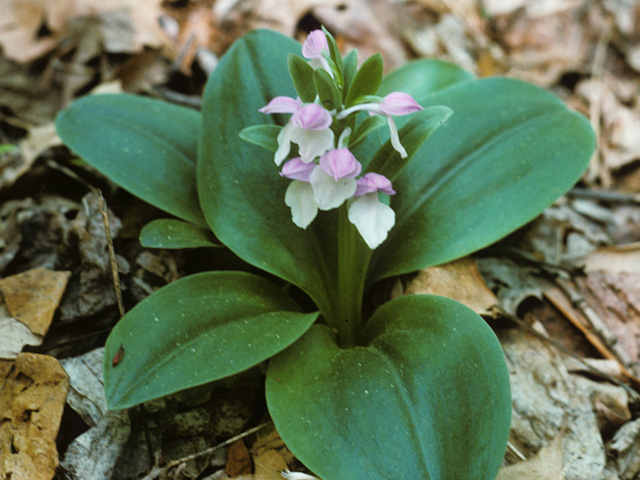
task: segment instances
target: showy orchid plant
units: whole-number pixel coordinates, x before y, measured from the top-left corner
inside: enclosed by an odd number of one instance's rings
[[[494,479],[501,463],[509,431],[511,405],[508,373],[500,344],[484,320],[468,308],[452,300],[430,295],[409,295],[391,300],[372,298],[375,282],[462,257],[498,240],[535,217],[578,180],[594,149],[594,136],[588,122],[550,94],[524,82],[501,78],[479,79],[453,65],[435,60],[416,60],[383,78],[382,57],[374,54],[359,66],[355,50],[342,57],[333,37],[325,30],[312,31],[303,45],[272,31],[253,31],[238,41],[224,56],[208,81],[201,113],[161,101],[124,94],[87,97],[76,101],[56,119],[59,135],[81,157],[130,192],[178,218],[151,221],[140,233],[143,246],[161,248],[226,248],[248,264],[271,276],[241,271],[214,271],[192,275],[169,284],[135,306],[114,328],[105,347],[104,380],[109,407],[121,409],[238,373],[267,360],[266,391],[268,410],[284,442],[313,473],[326,480],[363,479]]]

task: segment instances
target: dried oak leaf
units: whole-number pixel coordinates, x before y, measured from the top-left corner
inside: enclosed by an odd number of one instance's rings
[[[54,357],[29,353],[23,353],[18,356],[14,362],[5,361],[0,363],[0,413],[0,477],[15,480],[49,480],[53,478],[58,462],[56,439],[68,389],[68,379],[66,373]]]
[[[421,270],[406,286],[403,294],[430,294],[439,295],[454,299],[470,308],[479,314],[489,314],[491,308],[497,304],[497,298],[484,282],[479,272],[474,259],[470,257],[466,257],[453,262]]]
[[[47,332],[71,274],[69,271],[54,272],[43,268],[38,268],[5,278],[0,281],[0,288],[9,311],[13,317],[28,326],[33,333],[44,336]]]

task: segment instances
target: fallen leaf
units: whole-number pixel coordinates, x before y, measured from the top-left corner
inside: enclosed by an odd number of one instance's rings
[[[0,290],[4,296],[4,300],[11,316],[27,325],[34,334],[44,336],[47,332],[71,274],[69,271],[55,272],[42,268],[38,268],[15,275],[0,280]]]
[[[562,465],[549,471],[539,470],[538,474],[563,472],[564,477],[550,477],[556,479],[571,480],[601,479],[607,462],[598,417],[594,410],[594,400],[601,388],[600,383],[579,375],[569,374],[564,363],[564,355],[547,343],[527,332],[514,328],[497,331],[504,350],[510,374],[513,407],[510,440],[516,449],[531,458],[561,434]],[[543,454],[550,463],[557,453],[551,449]],[[534,323],[534,329],[546,333],[540,323]],[[622,387],[606,385],[605,389]],[[527,465],[522,465],[523,470],[528,471]],[[533,476],[524,478],[550,478]]]
[[[56,113],[60,108],[60,95],[53,89],[43,87],[41,80],[36,77],[26,68],[0,55],[0,106],[2,106],[2,116],[15,126],[24,129],[31,125],[40,125],[52,121]],[[2,8],[2,0],[0,0],[0,11],[4,12]],[[3,21],[0,18],[0,29]]]
[[[253,461],[255,466],[255,475],[254,473],[255,480],[283,480],[280,472],[288,468],[287,464],[281,455],[276,450],[270,449],[265,449],[253,457]]]
[[[486,257],[477,259],[478,268],[491,291],[496,292],[502,310],[512,315],[516,315],[519,307],[524,300],[530,297],[542,298],[543,292],[550,287],[551,283],[542,276],[540,270],[528,264],[520,263],[505,257]]]
[[[56,447],[56,439],[65,402],[68,386],[68,379],[64,370],[56,359],[48,356],[29,353],[23,353],[18,356],[5,377],[0,380],[0,411],[3,417],[0,423],[0,477],[15,480],[51,480],[58,465],[58,453]],[[7,372],[7,360],[1,371]]]
[[[562,435],[560,434],[554,438],[552,442],[539,450],[537,454],[523,462],[505,467],[500,470],[496,480],[558,480],[563,478],[563,454],[561,446]]]
[[[7,57],[22,62],[29,62],[53,50],[65,33],[70,21],[78,17],[97,16],[101,21],[101,29],[107,51],[122,53],[140,52],[144,46],[161,46],[164,40],[164,35],[157,21],[161,13],[161,0],[151,0],[143,2],[132,0],[0,0],[0,11],[4,12],[0,20],[0,43]]]
[[[247,448],[242,440],[238,440],[229,447],[227,455],[228,460],[225,469],[226,474],[232,477],[244,474],[249,474],[252,470],[252,466],[251,457]]]
[[[37,346],[42,344],[43,337],[39,335],[35,335],[25,324],[15,319],[9,314],[8,310],[4,304],[0,304],[0,359],[13,359],[17,357],[25,345]]]
[[[489,315],[491,310],[497,303],[497,299],[493,292],[486,286],[479,272],[474,259],[469,256],[449,263],[421,270],[416,277],[412,278],[404,289],[404,295],[417,294],[430,294],[443,296],[451,298],[467,306],[480,315]]]
[[[72,409],[78,413],[91,428],[73,440],[65,452],[61,464],[70,480],[110,480],[119,457],[122,453],[131,431],[128,411],[110,411],[106,404],[102,374],[103,364],[103,348],[99,348],[81,356],[62,360],[61,363],[69,377],[69,391],[67,402]]]
[[[616,273],[631,272],[640,273],[640,242],[601,248],[589,254],[586,259],[585,270],[588,273],[601,271],[600,272]]]
[[[640,419],[635,419],[634,421],[626,423],[615,434],[613,438],[608,445],[608,450],[617,469],[622,480],[634,480],[640,472]]]

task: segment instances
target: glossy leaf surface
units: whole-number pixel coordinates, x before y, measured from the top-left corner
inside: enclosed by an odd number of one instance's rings
[[[448,107],[440,106],[432,106],[416,114],[414,118],[401,129],[399,133],[403,146],[407,152],[407,158],[401,158],[400,154],[393,148],[390,141],[387,141],[378,151],[367,166],[367,170],[386,176],[389,180],[393,181],[406,164],[411,161],[415,154],[429,137],[449,119],[453,112]]]
[[[275,274],[299,286],[310,294],[322,310],[330,309],[330,297],[335,281],[336,252],[335,227],[326,227],[318,217],[306,231],[292,223],[290,210],[284,203],[285,191],[290,181],[282,178],[270,152],[241,140],[239,134],[245,127],[273,122],[274,116],[260,114],[258,110],[276,96],[297,96],[287,73],[287,52],[300,53],[301,45],[285,36],[269,31],[254,31],[237,41],[222,59],[210,78],[205,92],[203,112],[203,132],[199,165],[198,185],[203,211],[216,236],[237,255],[248,263]],[[288,114],[275,118],[283,122],[288,121]],[[333,218],[332,212],[328,212],[324,217]]]
[[[325,314],[329,315],[338,303],[336,286],[337,245],[336,234],[337,216],[334,211],[321,213],[305,231],[293,225],[290,209],[284,203],[285,191],[290,181],[280,176],[272,154],[259,147],[247,144],[238,135],[246,127],[278,121],[282,125],[290,116],[266,116],[257,111],[275,96],[296,96],[295,88],[287,75],[287,53],[299,54],[302,45],[277,33],[266,31],[254,31],[239,40],[222,59],[209,80],[204,98],[203,131],[199,163],[198,188],[204,213],[216,236],[237,255],[249,263],[292,282],[307,292]],[[358,252],[366,248],[365,242],[359,242]],[[383,144],[375,142],[375,151]],[[358,157],[364,164],[368,158]]]
[[[216,239],[209,229],[176,219],[158,219],[150,222],[144,226],[140,233],[140,242],[143,247],[152,248],[175,249],[205,247],[220,247],[222,246]]]
[[[342,349],[337,347],[332,332],[325,326],[315,325],[297,342],[270,361],[267,376],[267,400],[270,413],[282,438],[297,457],[316,474],[325,480],[365,480],[412,479],[437,480],[494,480],[502,460],[509,432],[511,399],[507,368],[499,342],[487,324],[470,309],[452,300],[441,297],[417,295],[394,300],[382,306],[372,317],[364,332],[361,347]]]
[[[585,169],[595,147],[595,138],[589,123],[583,116],[571,111],[555,96],[530,84],[510,79],[493,78],[461,83],[431,94],[416,95],[416,99],[426,108],[432,105],[446,105],[454,111],[452,117],[421,147],[394,182],[396,193],[390,204],[396,213],[396,223],[387,240],[374,252],[369,280],[405,273],[458,258],[491,244],[531,220],[573,185]]]
[[[185,220],[201,225],[206,225],[199,206],[196,187],[196,164],[201,115],[197,111],[158,100],[126,94],[109,94],[84,97],[74,102],[57,116],[56,123],[57,131],[63,141],[84,160],[124,189],[154,206]]]
[[[251,274],[235,272],[207,272],[180,279],[159,290],[135,306],[114,328],[108,338],[105,348],[104,376],[106,397],[110,408],[125,408],[237,373],[255,365],[287,347],[302,335],[317,318],[317,313],[302,313],[298,305],[280,289],[265,279]]]

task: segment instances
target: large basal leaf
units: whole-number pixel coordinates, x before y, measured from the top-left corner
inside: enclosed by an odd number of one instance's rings
[[[152,248],[175,249],[207,247],[220,247],[222,246],[208,228],[204,228],[190,223],[175,219],[157,219],[150,222],[143,227],[140,233],[140,242],[143,247]]]
[[[475,79],[473,74],[457,66],[447,62],[433,59],[424,59],[411,62],[400,68],[395,70],[385,77],[378,94],[382,96],[398,91],[410,94],[415,98],[422,98],[426,93],[433,92],[447,88],[455,84],[467,82]]]
[[[324,480],[378,480],[401,479],[442,480],[494,480],[501,463],[509,434],[511,402],[508,374],[501,347],[492,331],[481,318],[465,306],[444,297],[414,295],[391,301],[376,311],[365,329],[361,347],[343,349],[337,348],[333,333],[325,326],[315,325],[296,343],[272,359],[267,372],[267,403],[276,427],[286,444],[305,465]]]
[[[301,45],[289,38],[271,31],[259,30],[250,33],[236,42],[222,59],[210,78],[205,93],[203,109],[203,131],[198,168],[198,186],[203,211],[216,236],[243,260],[292,282],[307,291],[323,309],[329,308],[329,286],[335,282],[335,237],[317,227],[318,219],[306,231],[292,224],[290,209],[284,203],[285,190],[290,181],[281,177],[272,154],[239,138],[239,132],[249,126],[274,122],[272,116],[262,114],[257,111],[275,96],[297,96],[287,72],[287,53],[300,54]],[[279,120],[286,121],[288,116],[284,116]]]
[[[237,255],[247,262],[281,277],[297,285],[311,295],[323,312],[327,313],[337,302],[329,296],[339,294],[336,288],[337,243],[335,227],[337,220],[334,212],[321,212],[306,231],[293,225],[290,211],[284,202],[285,191],[290,181],[279,176],[272,154],[239,138],[239,132],[246,127],[273,122],[273,116],[261,115],[258,110],[276,96],[297,96],[287,72],[287,53],[300,54],[300,44],[273,31],[253,31],[237,42],[222,59],[209,80],[205,93],[203,109],[203,129],[200,155],[198,165],[198,187],[203,211],[216,236]],[[280,123],[284,123],[289,116],[281,116]],[[381,146],[380,142],[375,144],[374,152]]]
[[[300,307],[285,293],[269,281],[251,274],[236,272],[208,272],[194,275],[178,280],[161,289],[138,304],[115,326],[108,338],[105,349],[104,375],[106,396],[109,407],[115,409],[125,408],[240,372],[270,357],[291,344],[303,334],[317,318],[318,313],[302,313]]]
[[[57,116],[56,127],[62,140],[78,155],[117,184],[141,199],[165,211],[185,220],[204,226],[206,225],[199,206],[196,187],[195,168],[201,117],[196,111],[157,100],[126,94],[110,94],[84,97],[74,102]]]
[[[396,214],[396,223],[385,243],[375,251],[369,276],[370,281],[450,261],[491,244],[531,220],[574,184],[586,167],[595,147],[595,137],[587,119],[571,111],[554,95],[524,82],[501,78],[494,78],[461,83],[431,94],[426,93],[416,97],[422,106],[445,105],[453,110],[453,116],[428,139],[393,183],[397,193],[390,203]]]

